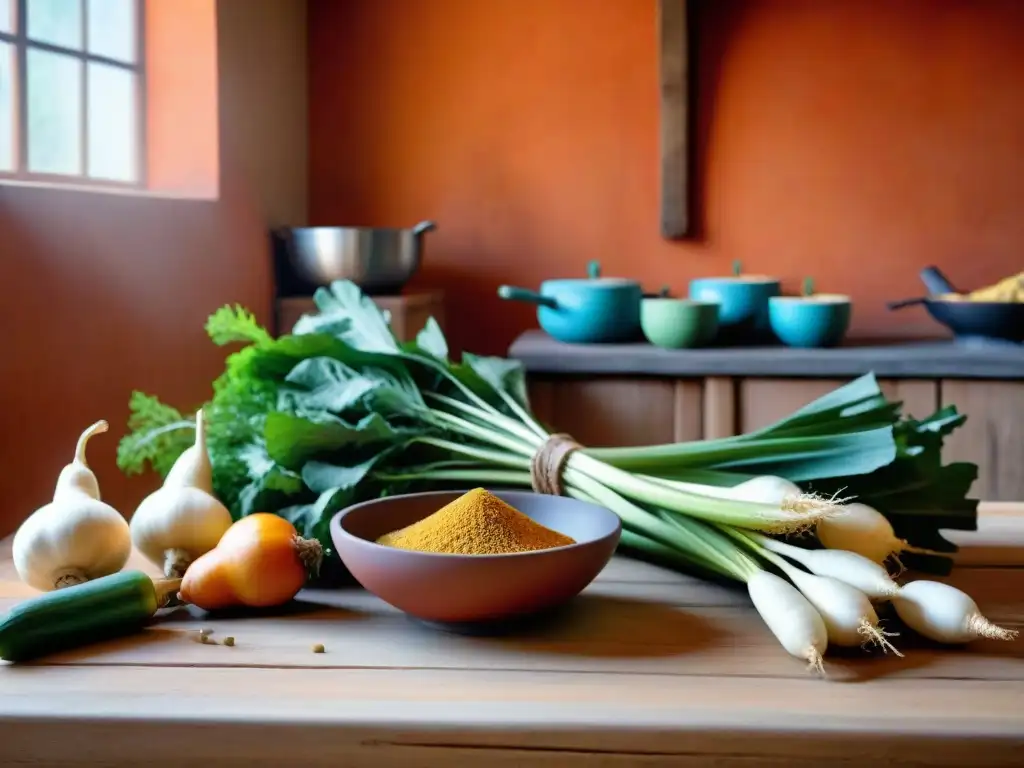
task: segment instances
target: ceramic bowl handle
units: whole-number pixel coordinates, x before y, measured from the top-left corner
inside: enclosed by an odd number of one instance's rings
[[[508,300],[521,301],[535,304],[555,309],[559,308],[557,302],[552,298],[527,289],[505,285],[498,287],[498,296],[503,299]]]

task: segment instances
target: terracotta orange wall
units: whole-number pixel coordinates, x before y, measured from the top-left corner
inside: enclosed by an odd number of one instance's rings
[[[698,55],[696,170],[699,230],[691,243],[666,243],[658,234],[657,86],[654,0],[346,0],[310,0],[310,215],[315,224],[408,225],[426,217],[437,219],[419,284],[441,285],[449,291],[451,333],[456,341],[478,351],[501,352],[518,331],[534,323],[531,310],[499,304],[494,289],[503,281],[533,286],[545,277],[584,274],[587,259],[600,258],[607,273],[634,275],[654,290],[664,283],[683,293],[689,277],[726,272],[737,257],[749,271],[778,273],[794,289],[804,274],[814,275],[821,290],[850,292],[856,301],[854,331],[859,334],[935,334],[934,324],[916,311],[890,316],[883,302],[919,293],[918,269],[936,262],[967,288],[994,280],[1024,266],[1024,5],[1017,0],[863,2],[855,0],[693,0]]]
[[[210,312],[226,303],[242,303],[268,323],[272,291],[266,227],[268,221],[304,221],[307,182],[305,161],[306,25],[304,3],[288,0],[219,0],[216,7],[220,105],[220,198],[215,200],[181,200],[0,185],[0,328],[2,335],[0,398],[0,537],[9,533],[26,515],[49,499],[60,467],[72,458],[77,433],[100,417],[111,422],[111,433],[94,438],[88,451],[105,499],[127,515],[156,482],[153,476],[126,479],[114,465],[116,445],[126,425],[129,393],[137,387],[187,409],[208,398],[212,379],[223,369],[224,351],[209,343],[202,328]],[[179,130],[188,130],[193,114],[179,114]]]

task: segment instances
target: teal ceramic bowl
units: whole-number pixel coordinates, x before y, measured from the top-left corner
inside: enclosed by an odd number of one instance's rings
[[[718,322],[724,335],[734,340],[751,341],[764,340],[770,336],[771,330],[768,314],[768,299],[781,294],[781,282],[773,277],[753,275],[739,275],[729,277],[701,278],[690,281],[689,294],[691,298],[700,301],[717,303],[719,307]]]
[[[662,298],[645,298],[641,305],[641,325],[645,338],[652,344],[659,347],[671,349],[691,348],[705,345],[711,341],[717,333],[719,304],[711,302],[705,302],[688,299]]]
[[[848,296],[835,294],[816,294],[809,296],[780,296],[771,298],[769,304],[769,317],[772,331],[785,344],[792,347],[814,348],[835,346],[842,342],[849,327],[852,314],[852,302]]]
[[[590,277],[583,279],[556,279],[543,281],[537,291],[506,285],[499,286],[498,294],[501,299],[529,302],[537,305],[538,323],[543,330],[557,340],[568,343],[631,343],[641,336],[640,308],[643,292],[639,281],[622,278],[601,278],[597,263],[592,261],[589,267]]]

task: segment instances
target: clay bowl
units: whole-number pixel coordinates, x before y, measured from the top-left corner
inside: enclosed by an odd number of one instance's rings
[[[495,624],[552,610],[580,593],[606,566],[618,543],[622,526],[618,517],[606,508],[574,499],[522,491],[491,491],[498,497],[537,522],[574,539],[576,544],[544,550],[500,555],[457,555],[419,552],[378,545],[374,541],[382,535],[422,520],[465,492],[441,491],[388,497],[354,505],[336,514],[330,523],[331,537],[343,563],[362,586],[388,603],[418,619],[449,625]]]

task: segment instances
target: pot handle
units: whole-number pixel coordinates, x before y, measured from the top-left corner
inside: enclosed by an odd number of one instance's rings
[[[912,298],[888,303],[887,307],[890,310],[897,310],[906,307],[921,304],[927,304],[928,299],[919,297],[917,298]]]
[[[527,289],[505,285],[501,285],[498,289],[498,295],[501,299],[528,302],[554,309],[559,309],[558,303],[552,298]]]
[[[436,223],[428,220],[419,223],[412,228],[412,233],[417,236],[436,229]]]
[[[921,270],[920,274],[920,278],[931,295],[938,295],[948,293],[956,293],[957,291],[937,266],[928,266]]]

